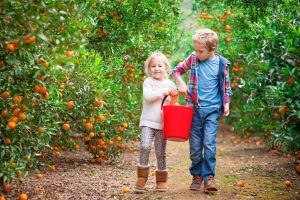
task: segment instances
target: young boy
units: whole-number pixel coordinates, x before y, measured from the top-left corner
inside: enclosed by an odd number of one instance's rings
[[[190,187],[191,190],[199,190],[204,189],[207,191],[217,191],[215,180],[216,150],[216,137],[218,128],[219,112],[221,111],[224,116],[229,116],[229,109],[230,97],[232,94],[230,86],[229,73],[229,61],[216,53],[218,42],[218,37],[216,33],[209,29],[202,29],[197,31],[195,35],[192,38],[194,49],[195,51],[191,54],[182,62],[178,64],[172,72],[172,76],[177,81],[179,93],[185,94],[189,92],[193,99],[188,94],[186,98],[188,106],[194,107],[195,112],[193,118],[189,141],[190,147],[190,158],[192,162],[190,168],[190,172],[193,177],[192,183]],[[187,87],[181,76],[184,72],[190,70]]]

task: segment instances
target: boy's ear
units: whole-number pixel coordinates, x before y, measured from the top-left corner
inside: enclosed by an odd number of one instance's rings
[[[212,51],[216,51],[217,48],[216,47],[212,47],[211,50]]]

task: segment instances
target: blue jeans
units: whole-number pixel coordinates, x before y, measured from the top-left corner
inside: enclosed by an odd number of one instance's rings
[[[216,139],[218,128],[218,123],[220,114],[219,113],[220,109],[215,107],[207,108],[201,108],[196,106],[194,108],[195,112],[194,112],[189,141],[190,147],[190,158],[192,162],[190,167],[190,171],[191,175],[198,175],[205,179],[209,176],[215,176],[216,154]]]

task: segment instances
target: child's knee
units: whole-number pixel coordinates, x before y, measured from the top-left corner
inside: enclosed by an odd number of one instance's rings
[[[151,145],[147,144],[142,144],[140,147],[141,151],[150,151],[151,149]]]

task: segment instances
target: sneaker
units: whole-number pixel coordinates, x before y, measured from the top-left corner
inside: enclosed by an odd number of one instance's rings
[[[192,184],[190,186],[190,190],[198,191],[202,189],[203,189],[203,182],[202,178],[198,175],[196,175],[193,177]]]
[[[216,184],[214,177],[211,176],[204,180],[204,187],[205,191],[216,191],[218,190]]]

